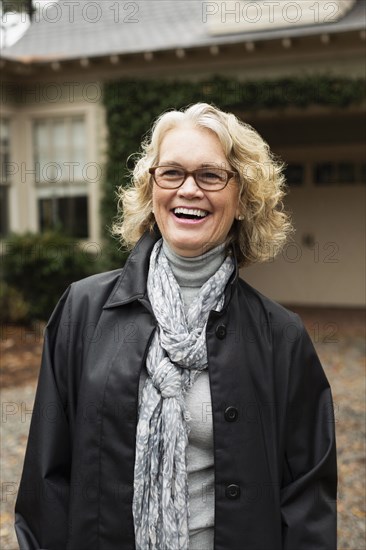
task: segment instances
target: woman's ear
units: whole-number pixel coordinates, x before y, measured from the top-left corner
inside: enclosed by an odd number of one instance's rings
[[[236,210],[235,217],[236,220],[241,221],[244,219],[244,215],[242,214],[241,213],[241,208],[239,205]]]
[[[237,207],[235,213],[235,219],[239,221],[241,221],[244,219],[244,215],[243,212],[245,208],[245,205],[243,205],[243,201],[241,199],[242,193],[241,195],[241,190],[239,190],[237,205]]]

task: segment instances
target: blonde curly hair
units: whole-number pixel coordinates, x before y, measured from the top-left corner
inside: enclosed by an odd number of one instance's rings
[[[158,162],[159,151],[162,140],[168,131],[183,124],[211,130],[218,137],[229,164],[237,172],[240,189],[239,204],[243,220],[235,220],[227,238],[227,245],[234,245],[239,266],[247,266],[254,263],[270,260],[281,250],[292,227],[289,217],[284,211],[282,200],[285,194],[285,179],[283,175],[284,164],[275,158],[268,145],[251,126],[238,120],[234,114],[226,113],[207,103],[196,103],[180,111],[172,110],[164,113],[156,119],[148,136],[141,144],[142,149],[131,175],[131,184],[128,188],[121,186],[117,192],[119,213],[116,221],[112,227],[112,232],[128,248],[132,248],[145,231],[153,231],[155,220],[152,210],[152,177],[147,170]]]

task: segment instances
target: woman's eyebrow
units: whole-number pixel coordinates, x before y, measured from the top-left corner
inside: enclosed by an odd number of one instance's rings
[[[199,165],[199,168],[212,167],[223,167],[221,166],[225,163],[213,162],[206,162]],[[184,166],[180,163],[176,161],[166,160],[163,161],[158,161],[163,165],[172,165],[182,167]]]
[[[158,161],[164,165],[173,165],[182,167],[184,166],[180,163],[175,161],[168,160],[160,161],[162,160]]]

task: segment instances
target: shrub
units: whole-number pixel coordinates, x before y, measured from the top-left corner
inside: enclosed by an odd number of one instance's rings
[[[5,252],[3,260],[3,280],[20,294],[29,306],[28,316],[33,320],[47,320],[61,295],[70,283],[100,271],[100,258],[71,238],[55,232],[48,232],[41,234],[26,233],[22,235],[11,234],[5,243]]]
[[[4,282],[0,284],[0,324],[11,323],[20,323],[24,324],[28,322],[29,318],[30,306],[24,299],[21,293],[15,288],[14,288]]]

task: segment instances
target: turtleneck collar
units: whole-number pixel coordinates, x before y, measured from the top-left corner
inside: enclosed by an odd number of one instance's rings
[[[179,255],[169,246],[167,242],[163,239],[163,250],[169,262],[174,275],[180,287],[185,287],[200,288],[219,268],[225,259],[226,255],[226,247],[225,243],[220,244],[207,252],[201,255],[193,257],[187,257]]]

